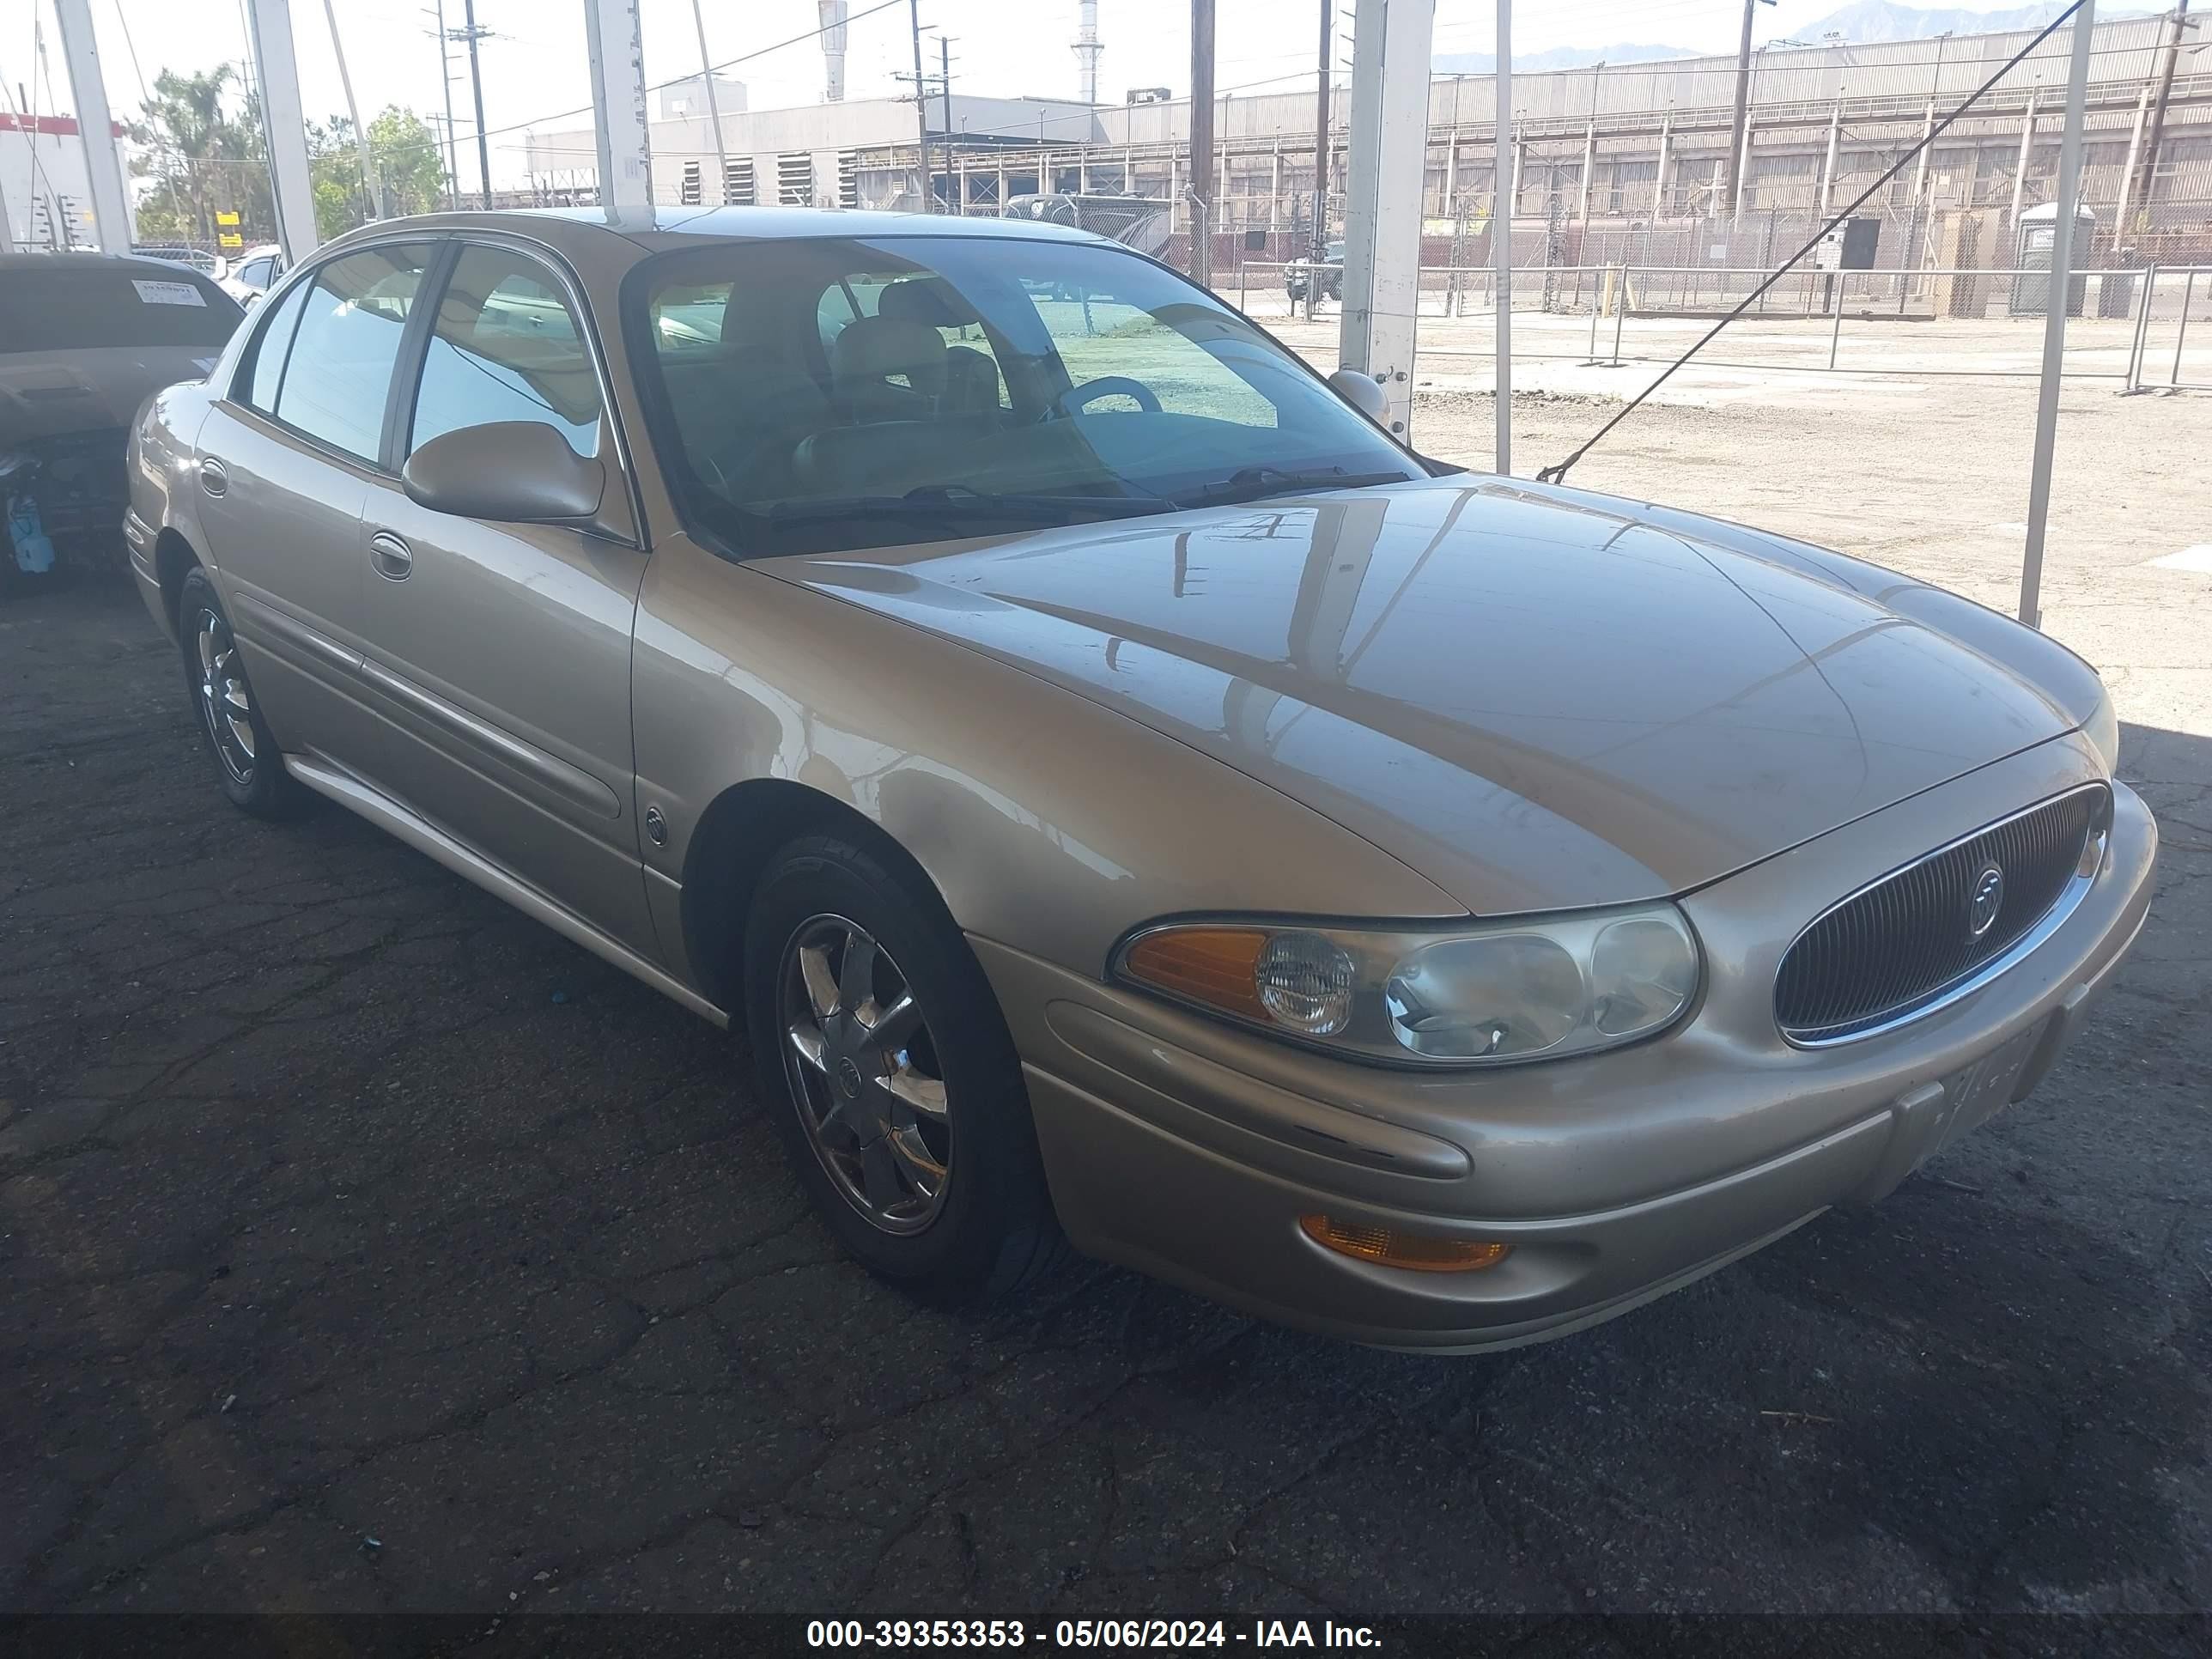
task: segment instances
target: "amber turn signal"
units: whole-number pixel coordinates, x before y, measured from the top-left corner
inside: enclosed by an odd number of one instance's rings
[[[1255,1020],[1272,1023],[1270,1013],[1260,997],[1255,969],[1269,934],[1261,929],[1238,927],[1177,927],[1146,934],[1131,944],[1122,959],[1125,972],[1151,987]]]
[[[1317,1213],[1301,1216],[1298,1224],[1307,1236],[1329,1249],[1360,1260],[1414,1271],[1437,1273],[1468,1272],[1491,1267],[1509,1255],[1511,1247],[1503,1243],[1435,1237],[1343,1221]]]

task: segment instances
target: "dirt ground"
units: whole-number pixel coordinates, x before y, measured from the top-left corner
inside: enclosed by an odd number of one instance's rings
[[[1901,569],[2014,615],[2019,605],[2036,401],[2033,380],[1808,374],[1778,368],[1718,369],[1692,365],[1606,438],[1571,473],[1572,483],[1761,526]],[[2041,592],[2044,628],[2095,665],[2112,685],[2123,718],[2178,732],[2212,736],[2212,392],[2121,395],[2116,381],[2068,380],[2061,398]],[[1522,477],[1566,457],[1659,372],[1655,363],[1608,368],[1541,358],[1516,364],[1512,469]],[[1425,453],[1488,471],[1495,453],[1492,361],[1443,354],[1487,347],[1489,325],[1480,319],[1462,325],[1424,321],[1412,440]],[[2018,324],[1941,334],[1923,331],[1905,364],[1943,368],[1992,361],[1986,341]],[[1516,318],[1516,344],[1587,346],[1587,319]],[[1318,368],[1335,367],[1335,324],[1276,325]],[[2124,363],[2124,342],[2108,322],[2076,330],[2081,359],[2104,367]],[[1782,360],[1769,339],[1802,343],[1809,326],[1826,342],[1825,325],[1789,325],[1756,330],[1743,355]]]

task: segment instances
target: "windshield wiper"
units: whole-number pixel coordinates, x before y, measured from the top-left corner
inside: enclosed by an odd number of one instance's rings
[[[1322,489],[1356,489],[1411,481],[1405,473],[1394,471],[1349,475],[1340,466],[1297,471],[1263,465],[1242,468],[1225,479],[1199,487],[1198,490],[1180,499],[1177,504],[1184,507],[1235,503],[1276,495]]]
[[[757,515],[781,524],[851,518],[900,519],[927,524],[975,520],[1021,522],[1054,522],[1085,516],[1111,518],[1150,514],[1170,511],[1173,504],[1164,501],[1118,496],[1086,496],[985,492],[963,485],[921,485],[899,496],[875,495],[822,500],[785,500],[757,510]]]

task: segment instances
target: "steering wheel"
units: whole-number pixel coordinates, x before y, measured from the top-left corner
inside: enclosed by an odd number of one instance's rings
[[[1050,402],[1047,414],[1067,416],[1084,406],[1108,396],[1125,396],[1134,401],[1141,412],[1161,413],[1160,401],[1149,387],[1140,382],[1125,376],[1106,375],[1074,384]]]

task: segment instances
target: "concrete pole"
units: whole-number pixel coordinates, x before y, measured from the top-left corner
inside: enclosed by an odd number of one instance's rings
[[[1389,400],[1388,428],[1404,440],[1410,428],[1434,0],[1362,0],[1355,21],[1343,299],[1339,358],[1340,367],[1374,376]]]
[[[1740,146],[1732,158],[1729,179],[1729,215],[1732,225],[1740,223],[1743,205],[1753,138],[1754,125],[1747,108],[1740,125]]]
[[[2094,0],[2083,0],[2074,17],[2050,273],[2050,283],[2034,438],[2019,618],[2029,626],[2040,626],[2040,586],[2074,250],[2073,240],[2078,204],[2084,111],[2094,16]]]
[[[1511,228],[1520,182],[1518,150],[1513,137],[1511,0],[1497,0],[1493,185],[1492,232],[1494,277],[1495,341],[1494,470],[1500,477],[1511,474]],[[1510,174],[1510,194],[1498,190]]]
[[[1656,220],[1663,213],[1667,193],[1668,178],[1671,160],[1671,124],[1672,106],[1670,103],[1662,114],[1662,123],[1659,138],[1656,176],[1650,216]]]
[[[288,0],[246,0],[256,78],[262,99],[262,115],[280,240],[289,264],[298,264],[319,245],[306,138],[306,128]]]
[[[1839,98],[1832,112],[1827,139],[1825,161],[1820,191],[1820,216],[1824,222],[1829,215],[1838,157],[1841,101]]]
[[[326,21],[339,73],[348,114],[353,126],[357,158],[362,173],[363,190],[368,199],[369,217],[373,221],[385,216],[387,209],[368,138],[352,88],[349,71],[335,13],[335,0],[324,0]]]
[[[2132,188],[2148,116],[2152,89],[2150,82],[2147,81],[2140,92],[2114,211],[2113,248],[2117,250],[2121,238],[2124,236]]]
[[[1311,322],[1316,316],[1327,240],[1327,208],[1329,163],[1331,155],[1330,105],[1333,80],[1333,0],[1321,0],[1317,68],[1315,173],[1308,269],[1304,306],[1306,321]]]
[[[695,27],[702,64],[703,86],[713,134],[714,147],[718,164],[716,198],[726,203],[728,161],[715,84],[715,76],[703,27],[703,17],[700,0],[691,0]]]
[[[908,0],[909,24],[913,58],[912,75],[917,112],[919,211],[927,213],[934,211],[933,174],[929,145],[927,90],[924,75],[918,14],[918,0]]]
[[[1735,82],[1728,181],[1723,210],[1733,218],[1738,204],[1743,161],[1748,149],[1747,129],[1752,44],[1757,0],[1744,0],[1740,46]]]
[[[131,221],[120,157],[100,64],[88,0],[56,0],[56,9],[89,179],[96,233],[103,252],[127,254],[132,244]],[[35,143],[35,131],[27,136]]]
[[[2188,0],[2179,0],[2171,21],[2171,30],[2154,106],[2142,161],[2141,182],[2132,193],[2146,210],[2152,205],[2155,172],[2163,142],[2169,105],[2184,31],[2190,26],[2187,21]]]
[[[1593,69],[1592,90],[1592,105],[1587,125],[1578,191],[1577,222],[1586,229],[1596,155],[1595,144],[1595,129],[1600,79],[1605,65],[1601,60]]]
[[[2039,88],[2031,83],[2024,117],[2011,199],[2011,208],[2008,226],[2017,243],[2017,228],[2023,208],[2025,186],[2030,161],[2037,118],[2036,107]]]
[[[1274,138],[1272,155],[1270,200],[1267,228],[1272,237],[1279,230],[1279,210],[1282,191],[1282,169],[1281,137],[1279,132]]]
[[[601,206],[616,217],[650,210],[652,201],[648,101],[643,67],[640,0],[583,0]]]
[[[1212,272],[1212,238],[1215,185],[1215,0],[1192,0],[1190,10],[1192,87],[1188,120],[1192,236],[1190,276],[1201,286],[1210,286]]]

